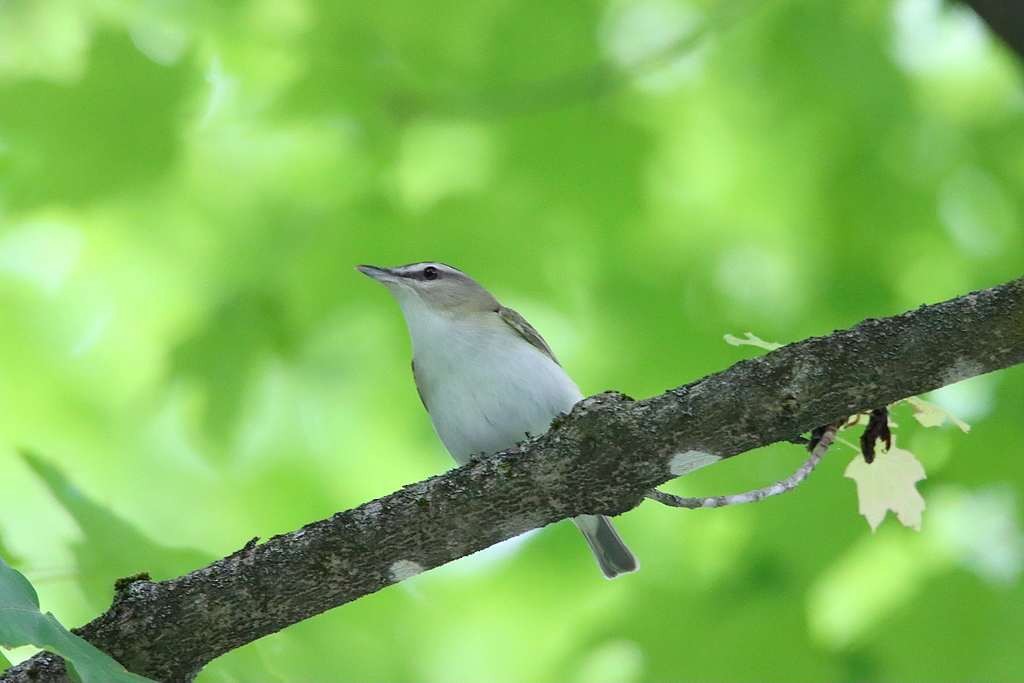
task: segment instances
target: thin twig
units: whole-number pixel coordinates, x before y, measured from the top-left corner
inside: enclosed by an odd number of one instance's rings
[[[646,497],[668,506],[691,509],[712,508],[755,502],[793,490],[804,481],[819,463],[835,439],[838,425],[833,424],[825,428],[808,458],[798,470],[787,478],[769,486],[737,494],[707,497],[683,497],[653,489],[647,493]]]

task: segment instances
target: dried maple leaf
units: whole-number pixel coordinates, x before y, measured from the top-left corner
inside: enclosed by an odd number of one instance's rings
[[[859,511],[867,520],[873,531],[877,529],[889,510],[893,511],[902,524],[920,531],[922,514],[926,504],[916,487],[916,482],[927,478],[922,465],[911,452],[894,446],[869,464],[858,454],[845,470],[844,476],[856,482],[859,502]]]

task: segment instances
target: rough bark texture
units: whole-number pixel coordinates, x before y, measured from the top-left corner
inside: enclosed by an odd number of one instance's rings
[[[1024,3],[1019,0],[961,0],[967,5],[973,8],[976,13],[987,23],[991,30],[1002,38],[1005,43],[1021,57],[1024,57]]]
[[[635,401],[614,392],[585,399],[545,435],[510,451],[405,487],[390,495],[247,548],[180,578],[158,582],[139,579],[121,586],[109,611],[77,631],[132,670],[161,681],[189,681],[205,663],[225,652],[314,615],[370,594],[421,570],[438,566],[526,531],[581,513],[621,514],[639,504],[648,490],[672,478],[672,457],[692,452],[697,459],[710,453],[723,458],[795,436],[844,417],[1024,361],[1024,278],[1003,285],[883,320],[869,319],[849,330],[796,343],[647,400]],[[0,681],[67,681],[61,659],[44,653],[8,671]]]

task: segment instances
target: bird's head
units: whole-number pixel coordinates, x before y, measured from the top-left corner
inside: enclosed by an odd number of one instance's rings
[[[498,304],[494,297],[476,281],[458,269],[440,262],[420,262],[392,268],[385,268],[367,265],[358,265],[357,270],[386,286],[399,303],[407,317],[412,313],[428,312],[453,315],[497,310]]]

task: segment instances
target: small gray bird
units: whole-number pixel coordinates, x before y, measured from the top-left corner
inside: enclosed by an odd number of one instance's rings
[[[478,454],[490,455],[513,446],[527,436],[545,433],[556,416],[568,412],[583,396],[537,331],[517,312],[500,304],[486,289],[460,270],[442,263],[422,262],[393,268],[359,265],[357,270],[385,285],[400,305],[411,337],[413,352],[413,372],[416,386],[435,430],[453,458],[462,465]],[[638,568],[637,562],[606,516],[584,515],[573,520],[585,537],[602,570],[609,579]]]

